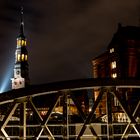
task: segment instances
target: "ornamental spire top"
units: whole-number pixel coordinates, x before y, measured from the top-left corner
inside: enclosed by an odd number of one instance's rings
[[[25,37],[24,34],[24,26],[23,13],[23,7],[21,7],[20,16],[20,21],[21,19],[20,24],[19,38],[20,37]]]

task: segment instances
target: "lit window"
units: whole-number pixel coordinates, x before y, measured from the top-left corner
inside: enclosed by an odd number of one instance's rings
[[[26,42],[25,40],[24,43],[25,47],[27,43]]]
[[[25,55],[25,61],[27,61],[28,57],[29,56]]]
[[[20,54],[18,54],[17,57],[17,61],[20,61]]]
[[[17,40],[17,46],[21,46],[21,40]]]
[[[114,48],[111,48],[110,51],[110,53],[113,53],[114,52]]]
[[[17,44],[18,48],[20,46],[26,46],[26,40],[17,39]]]
[[[116,61],[112,61],[114,62],[111,62],[111,68],[114,69],[116,68]]]
[[[22,44],[23,47],[25,45],[25,41],[23,39],[21,44]]]
[[[24,54],[22,54],[22,58],[21,58],[23,62],[24,60]]]
[[[112,78],[117,78],[117,73],[113,73],[112,76]]]

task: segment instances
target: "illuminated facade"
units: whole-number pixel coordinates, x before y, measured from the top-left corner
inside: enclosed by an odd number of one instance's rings
[[[130,26],[126,26],[124,27],[120,24],[119,23],[117,32],[114,35],[108,47],[106,52],[97,57],[92,61],[93,69],[93,77],[96,78],[104,78],[109,79],[111,78],[115,80],[120,79],[140,79],[140,72],[139,74],[140,68],[140,27]],[[123,89],[118,89],[120,94],[120,97],[129,104],[128,109],[132,112],[139,99],[139,93],[138,89],[126,88],[125,90]],[[105,114],[106,114],[105,105],[106,107],[105,101],[106,103],[106,97],[103,97],[102,101],[96,111],[97,116],[101,116]],[[114,113],[115,112],[121,112],[118,101],[114,98],[111,99],[115,102],[112,105]],[[94,91],[94,96],[95,100],[99,93],[98,89]]]
[[[14,77],[10,80],[12,80],[12,89],[24,88],[25,86],[29,85],[29,81],[28,66],[28,54],[27,49],[26,38],[24,34],[24,28],[23,13],[23,9],[21,9],[21,14],[20,29],[19,34],[17,38],[17,45],[15,53],[15,58],[14,73]]]
[[[108,47],[106,52],[97,57],[92,61],[93,67],[93,77],[96,78],[117,78],[124,79],[132,78],[139,79],[140,77],[140,72],[139,74],[140,66],[140,27],[129,26],[123,27],[119,24],[117,32],[114,35]]]

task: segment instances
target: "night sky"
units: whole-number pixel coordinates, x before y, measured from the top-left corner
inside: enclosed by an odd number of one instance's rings
[[[2,86],[5,80],[10,81],[11,75],[13,71],[14,59],[15,55],[16,43],[16,38],[18,34],[19,30],[20,14],[20,6],[22,5],[24,9],[25,34],[27,38],[28,43],[29,61],[29,73],[31,81],[31,84],[39,84],[57,81],[76,79],[88,78],[92,77],[92,69],[91,60],[96,56],[100,54],[105,51],[113,35],[117,29],[118,23],[122,23],[123,26],[132,25],[136,26],[140,25],[140,0],[0,0],[0,82],[1,82],[0,86]]]

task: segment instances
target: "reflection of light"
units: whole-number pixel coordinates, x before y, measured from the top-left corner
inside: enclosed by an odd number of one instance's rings
[[[89,108],[89,112],[93,111],[92,110],[92,108]]]
[[[2,84],[0,86],[0,93],[7,91],[9,84],[11,81],[10,80],[12,76],[13,70],[13,65],[14,59],[11,59],[12,63],[11,61],[10,65],[7,64],[8,66],[3,79],[2,82]]]

